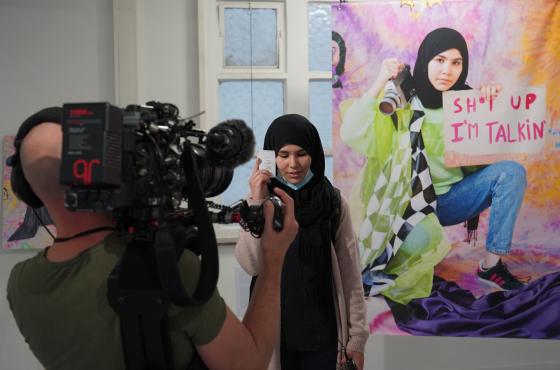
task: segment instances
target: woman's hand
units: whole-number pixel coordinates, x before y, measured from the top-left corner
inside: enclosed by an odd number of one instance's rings
[[[348,358],[352,359],[356,366],[358,370],[363,370],[364,368],[364,354],[360,352],[354,351],[347,351]]]
[[[368,91],[371,97],[375,98],[379,93],[385,86],[385,85],[390,79],[394,79],[404,68],[405,64],[395,58],[387,58],[382,61],[381,65],[380,70],[375,81]]]
[[[480,90],[481,97],[482,97],[487,100],[494,99],[496,99],[501,91],[502,91],[502,86],[498,84],[492,84],[488,85],[481,85]]]
[[[265,199],[269,194],[268,190],[267,185],[270,181],[272,174],[267,170],[259,170],[259,164],[261,163],[261,159],[257,158],[255,165],[253,169],[252,174],[249,180],[249,183],[251,195],[251,199],[258,200]]]
[[[387,82],[388,80],[396,78],[399,72],[403,71],[405,64],[395,58],[387,58],[382,61],[380,71],[378,75],[378,79],[383,80],[381,81]]]

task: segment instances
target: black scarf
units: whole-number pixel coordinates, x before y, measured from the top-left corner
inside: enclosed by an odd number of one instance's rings
[[[468,50],[466,42],[462,35],[456,30],[448,28],[439,28],[430,32],[423,40],[419,48],[414,70],[413,78],[416,92],[424,107],[432,109],[442,108],[442,92],[435,89],[428,77],[428,64],[434,57],[441,53],[450,49],[458,49],[463,59],[462,71],[457,81],[449,90],[467,90],[472,88],[466,84],[466,80],[468,72],[469,62]]]

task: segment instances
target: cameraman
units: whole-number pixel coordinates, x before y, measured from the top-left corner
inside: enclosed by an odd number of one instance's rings
[[[108,213],[71,212],[64,207],[64,187],[59,182],[61,159],[62,131],[59,122],[40,122],[30,130],[16,146],[19,153],[19,167],[32,189],[47,209],[56,227],[57,236],[52,245],[31,258],[16,265],[12,270],[8,284],[8,300],[18,326],[33,353],[47,370],[62,369],[125,369],[118,316],[109,305],[107,298],[107,277],[127,245],[112,230],[112,216]],[[262,244],[262,263],[264,267],[243,321],[239,321],[226,305],[216,289],[211,298],[202,306],[186,307],[171,306],[168,313],[175,369],[186,369],[197,352],[209,369],[264,369],[268,363],[279,330],[280,300],[279,287],[282,262],[286,251],[296,235],[298,227],[294,217],[293,200],[281,190],[276,193],[285,204],[284,229],[280,232],[273,231],[271,224],[273,208],[269,201],[264,208],[266,223]],[[179,262],[185,288],[191,295],[199,277],[200,261],[191,251],[185,249]]]

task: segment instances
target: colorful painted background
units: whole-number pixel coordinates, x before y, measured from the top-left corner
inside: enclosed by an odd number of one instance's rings
[[[333,124],[334,176],[336,185],[349,197],[355,184],[355,178],[366,160],[340,141],[339,131],[342,112],[357,98],[361,96],[375,79],[382,59],[395,57],[410,64],[413,69],[418,47],[426,34],[437,27],[449,27],[458,30],[466,39],[469,49],[469,69],[467,83],[474,88],[486,83],[500,83],[506,88],[510,86],[540,85],[546,87],[548,128],[545,148],[541,156],[521,160],[528,173],[528,188],[514,234],[512,252],[506,261],[514,274],[529,280],[560,269],[560,2],[556,0],[450,0],[436,1],[390,1],[336,5],[332,7],[332,29],[343,36],[347,48],[345,70],[341,78],[343,88],[333,89]],[[478,261],[483,252],[486,236],[488,212],[483,212],[481,219],[477,246],[473,246],[463,242],[466,234],[462,225],[445,228],[454,248],[436,270],[436,274],[456,282],[477,296],[489,292],[489,288],[481,285],[476,278],[475,272]],[[369,298],[370,331],[375,334],[404,334],[397,329],[382,299]]]
[[[2,210],[3,214],[2,237],[2,248],[11,250],[22,249],[41,249],[52,243],[52,238],[48,233],[41,225],[37,217],[37,213],[46,225],[54,234],[54,226],[49,223],[50,219],[43,208],[35,211],[17,199],[12,190],[10,179],[12,169],[4,164],[3,177],[3,189]],[[3,139],[3,163],[5,163],[7,158],[14,153],[13,141],[15,136],[5,136]]]

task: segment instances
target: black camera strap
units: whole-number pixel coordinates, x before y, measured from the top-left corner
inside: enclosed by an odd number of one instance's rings
[[[128,244],[123,255],[111,273],[108,280],[108,296],[110,305],[120,317],[123,348],[127,370],[168,370],[174,368],[167,313],[171,303],[180,306],[194,306],[204,304],[211,296],[215,290],[218,278],[218,256],[216,239],[198,177],[196,164],[191,147],[187,144],[182,158],[185,175],[188,180],[185,189],[190,208],[193,209],[194,226],[166,224],[154,232],[153,240],[134,240]],[[192,296],[185,291],[180,274],[178,262],[185,248],[190,249],[200,257],[201,267],[198,284]],[[204,369],[205,365],[196,355],[189,368]]]
[[[184,173],[188,180],[185,189],[185,194],[189,203],[189,207],[193,210],[194,225],[184,229],[183,235],[175,233],[177,239],[187,248],[200,255],[201,269],[197,286],[192,296],[184,290],[176,261],[177,254],[172,234],[167,235],[159,234],[156,243],[156,258],[158,265],[159,278],[171,301],[178,306],[194,306],[204,304],[214,293],[218,278],[219,265],[217,243],[200,182],[193,152],[190,145],[186,145],[181,160],[184,165]]]
[[[101,226],[95,228],[89,229],[68,237],[56,237],[54,238],[54,242],[63,242],[82,237],[86,236],[102,231],[114,230],[115,228],[112,226]]]

